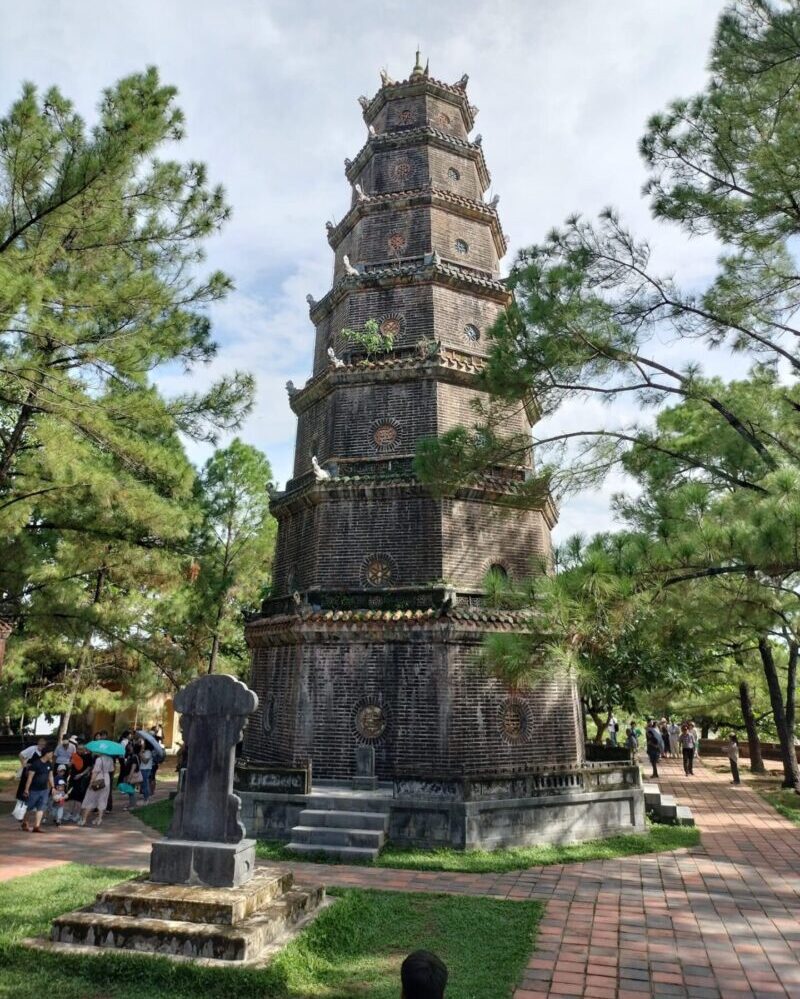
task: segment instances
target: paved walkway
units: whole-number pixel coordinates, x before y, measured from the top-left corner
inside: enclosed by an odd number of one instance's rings
[[[41,835],[22,832],[17,822],[8,814],[13,806],[13,800],[4,798],[0,803],[0,881],[30,873],[67,862],[91,864],[107,867],[139,869],[148,867],[151,841],[159,837],[153,830],[122,810],[115,799],[113,812],[106,815],[100,827],[79,827],[71,823],[65,824],[58,828],[46,824]]]
[[[290,865],[300,879],[322,881],[329,885],[474,894],[513,899],[538,899],[547,903],[536,950],[532,955],[514,999],[593,999],[642,999],[649,996],[680,996],[695,999],[744,999],[782,997],[800,998],[800,829],[781,817],[748,787],[732,788],[726,778],[700,766],[694,779],[685,779],[675,763],[666,761],[660,786],[691,806],[702,832],[702,847],[695,850],[527,870],[500,875],[475,875],[303,864]],[[132,817],[119,812],[100,829],[67,829],[42,836],[23,835],[9,818],[0,825],[0,880],[66,860],[125,867],[145,867],[153,833]]]

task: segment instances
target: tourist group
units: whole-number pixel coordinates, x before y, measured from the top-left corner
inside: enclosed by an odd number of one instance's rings
[[[14,815],[23,831],[41,833],[43,824],[50,819],[56,827],[68,821],[84,827],[95,814],[91,825],[101,826],[105,812],[113,810],[112,786],[116,777],[117,790],[127,798],[124,811],[135,807],[138,796],[145,805],[154,794],[158,768],[165,758],[160,725],[148,731],[125,731],[118,741],[109,739],[106,730],[98,731],[90,741],[65,734],[54,748],[43,736],[19,754],[20,765]]]

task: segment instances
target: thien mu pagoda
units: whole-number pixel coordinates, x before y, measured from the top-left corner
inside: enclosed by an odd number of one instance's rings
[[[303,387],[286,386],[298,423],[293,477],[270,504],[279,526],[271,596],[246,628],[259,707],[247,730],[236,781],[249,834],[282,838],[302,852],[328,848],[345,857],[376,850],[386,837],[395,842],[471,847],[580,839],[643,827],[643,804],[637,769],[627,761],[587,763],[575,684],[550,672],[529,689],[509,689],[479,661],[486,634],[522,628],[520,616],[485,607],[485,580],[490,570],[521,580],[548,556],[556,509],[549,500],[538,510],[508,509],[502,500],[529,471],[524,465],[495,470],[485,483],[438,498],[415,478],[413,460],[418,441],[476,421],[474,402],[488,400],[478,380],[489,346],[487,332],[510,299],[498,267],[507,247],[495,199],[483,200],[491,181],[480,135],[470,138],[477,110],[467,96],[467,76],[451,84],[433,79],[418,59],[408,79],[397,83],[384,74],[376,96],[359,98],[367,131],[366,143],[344,166],[352,197],[342,221],[326,225],[334,258],[332,288],[318,300],[308,295],[310,319],[315,329],[313,374]],[[510,430],[529,433],[536,414],[533,402],[510,417]],[[383,349],[367,351],[352,330],[377,332]]]

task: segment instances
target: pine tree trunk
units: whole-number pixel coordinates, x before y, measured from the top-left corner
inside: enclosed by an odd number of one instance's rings
[[[208,673],[211,674],[215,671],[219,647],[219,637],[218,632],[215,631],[212,640],[210,655],[209,660]]]
[[[800,652],[800,646],[797,641],[792,640],[789,644],[786,702],[786,722],[790,741],[794,744],[794,738],[796,722],[796,704],[797,682],[798,659]]]
[[[747,733],[750,759],[750,768],[752,773],[764,774],[766,770],[763,761],[759,736],[756,727],[748,683],[744,680],[739,682],[739,695],[742,714]]]
[[[778,734],[784,770],[783,787],[793,789],[800,795],[800,769],[794,744],[794,734],[788,730],[784,701],[771,647],[766,636],[761,636],[759,640],[759,650],[765,675],[767,681],[776,729]]]
[[[86,661],[91,659],[91,641],[94,633],[90,630],[83,643],[78,662],[67,708],[62,715],[59,727],[59,741],[68,733],[68,728],[80,688],[84,668]],[[98,571],[91,605],[99,603],[102,593],[107,568],[103,567]]]

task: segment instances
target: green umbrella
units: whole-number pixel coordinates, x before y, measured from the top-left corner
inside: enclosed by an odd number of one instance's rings
[[[92,753],[99,755],[115,756],[122,757],[125,755],[125,749],[120,743],[105,739],[94,740],[86,744],[85,748]]]

